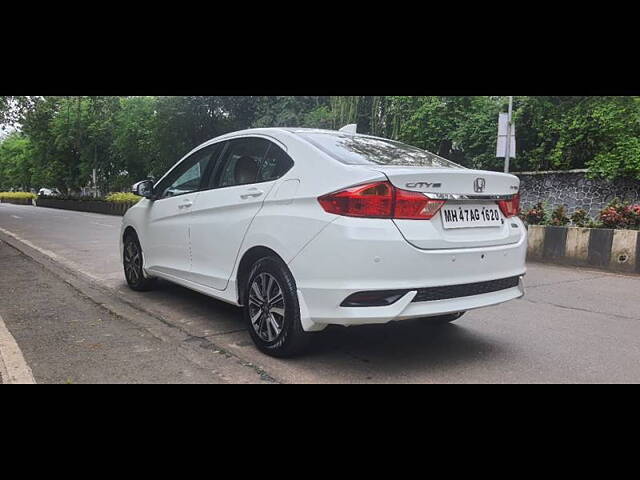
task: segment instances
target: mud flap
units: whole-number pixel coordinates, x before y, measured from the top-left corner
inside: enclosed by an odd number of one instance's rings
[[[327,324],[316,323],[311,319],[309,311],[301,291],[298,288],[297,292],[300,310],[300,315],[302,326],[305,332],[315,332],[324,330],[327,326]]]

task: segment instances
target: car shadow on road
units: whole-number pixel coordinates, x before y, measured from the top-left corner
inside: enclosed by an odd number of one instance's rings
[[[195,336],[223,335],[215,338],[221,341],[225,334],[231,334],[230,341],[244,352],[265,364],[285,362],[289,368],[326,369],[331,381],[352,381],[354,373],[361,381],[385,380],[390,381],[413,381],[437,372],[437,377],[475,363],[481,367],[489,362],[502,361],[513,353],[497,339],[470,327],[474,321],[469,313],[455,324],[434,325],[427,319],[408,320],[380,325],[370,325],[349,327],[331,326],[315,335],[308,351],[300,357],[284,360],[271,359],[260,354],[252,344],[249,335],[245,333],[241,310],[234,306],[166,281],[159,281],[156,290],[142,294],[132,293],[172,323],[187,328]]]
[[[437,371],[439,375],[466,366],[471,363],[481,364],[502,359],[509,353],[507,348],[494,338],[480,333],[465,326],[453,324],[435,325],[427,319],[417,319],[378,325],[370,325],[351,327],[330,326],[316,337],[306,357],[309,361],[324,357],[343,358],[348,361],[340,362],[343,368],[352,368],[357,363],[367,365],[374,370],[377,376],[386,376],[397,379],[411,377],[413,373],[423,378],[431,371]]]

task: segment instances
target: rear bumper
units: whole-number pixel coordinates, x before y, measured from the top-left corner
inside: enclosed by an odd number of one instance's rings
[[[394,321],[456,313],[495,305],[524,296],[524,288],[522,279],[517,287],[486,294],[442,300],[422,302],[412,302],[417,292],[413,290],[396,303],[387,307],[340,308],[339,317],[319,318],[314,319],[317,323],[336,324],[345,326],[384,323]]]
[[[521,297],[525,293],[521,277],[517,286],[490,292],[463,296],[438,300],[413,301],[421,289],[454,286],[454,291],[464,285],[523,276],[526,271],[526,231],[522,227],[523,235],[517,243],[504,246],[447,250],[421,250],[409,244],[390,221],[382,220],[363,221],[344,217],[334,221],[288,264],[298,284],[299,298],[307,316],[305,329],[319,329],[326,324],[357,325],[440,315],[490,306]],[[407,290],[406,294],[391,305],[372,307],[342,307],[341,303],[352,293],[376,290]]]

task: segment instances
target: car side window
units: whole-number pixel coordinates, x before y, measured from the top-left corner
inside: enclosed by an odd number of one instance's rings
[[[220,167],[217,173],[212,180],[209,188],[219,188],[256,183],[266,153],[270,143],[265,139],[254,137],[230,140],[223,156],[220,162]]]
[[[215,144],[199,150],[181,163],[158,187],[158,193],[157,198],[162,199],[191,193],[199,190],[204,176],[209,171],[209,167],[212,160],[214,161],[220,152],[220,144]]]
[[[294,163],[290,156],[281,148],[275,144],[271,143],[264,159],[262,167],[258,176],[258,182],[263,182],[276,180],[284,175],[292,168]]]

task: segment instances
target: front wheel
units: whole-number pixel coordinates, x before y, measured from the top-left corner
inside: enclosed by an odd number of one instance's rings
[[[123,264],[125,276],[128,286],[135,291],[145,291],[149,290],[153,287],[155,279],[151,278],[145,276],[143,266],[143,258],[142,249],[137,237],[130,233],[126,238],[124,243]]]
[[[311,334],[303,330],[301,322],[296,283],[290,271],[282,261],[273,257],[266,257],[257,261],[252,268],[245,286],[244,305],[244,316],[250,334],[255,344],[262,352],[275,357],[289,357],[303,352],[308,345]]]

